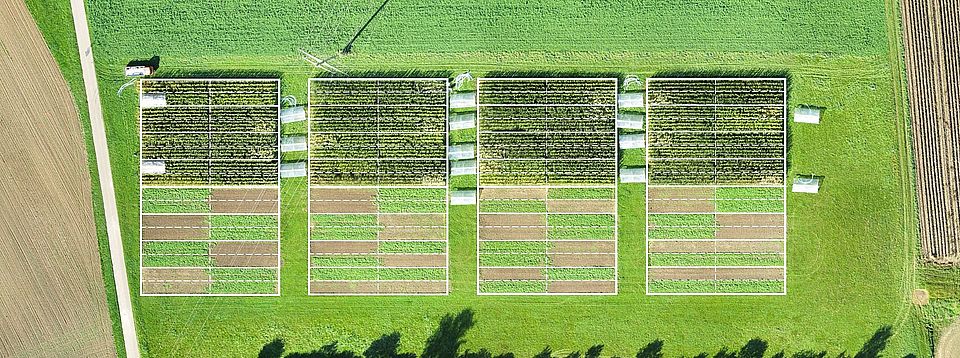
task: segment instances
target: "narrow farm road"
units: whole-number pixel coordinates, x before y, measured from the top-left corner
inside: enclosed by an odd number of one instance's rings
[[[85,11],[84,0],[71,0],[71,6],[78,46],[83,77],[89,110],[99,178],[104,206],[107,232],[115,282],[126,355],[129,358],[139,358],[140,355],[136,333],[125,261],[121,237],[106,135],[92,51],[89,28]]]

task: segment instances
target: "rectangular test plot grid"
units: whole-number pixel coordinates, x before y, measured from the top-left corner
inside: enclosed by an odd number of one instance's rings
[[[617,83],[615,79],[556,78],[544,79],[506,79],[480,78],[478,82],[478,185],[479,189],[477,243],[478,256],[477,291],[479,295],[600,295],[617,293],[617,234],[616,175],[617,157],[615,121],[616,117]]]
[[[447,85],[447,79],[408,79],[359,78],[355,79],[311,79],[309,83],[308,138],[310,187],[308,197],[309,272],[309,295],[446,295],[449,291],[448,252],[448,234]]]
[[[279,295],[279,110],[279,79],[143,79],[140,84],[140,295]]]
[[[646,248],[647,294],[720,295],[773,295],[786,293],[786,83],[784,79],[687,79],[649,78],[647,82],[647,157],[649,180],[647,187],[647,244]]]

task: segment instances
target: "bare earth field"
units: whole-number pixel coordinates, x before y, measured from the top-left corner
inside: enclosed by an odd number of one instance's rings
[[[20,0],[0,0],[0,7],[4,8],[0,29],[0,119],[4,127],[0,136],[0,209],[0,317],[0,357],[46,357],[69,356],[116,357],[110,318],[108,314],[92,211],[91,186],[78,115],[67,85],[24,3]]]

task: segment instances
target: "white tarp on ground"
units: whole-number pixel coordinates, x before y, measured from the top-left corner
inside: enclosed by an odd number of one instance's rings
[[[819,178],[807,177],[798,177],[794,179],[792,187],[792,192],[801,193],[818,193],[819,189],[820,182]]]
[[[307,150],[306,136],[286,136],[282,137],[281,136],[280,147],[281,152],[288,152],[303,151]]]
[[[280,113],[280,117],[281,123],[289,123],[302,121],[306,120],[306,114],[305,110],[303,106],[294,107],[283,109]]]
[[[474,148],[474,144],[459,144],[448,147],[448,155],[449,159],[454,160],[460,160],[471,159],[475,158]]]
[[[644,148],[646,147],[645,138],[645,134],[628,134],[626,135],[619,135],[619,145],[620,149],[627,149]]]
[[[643,129],[645,118],[645,114],[624,113],[620,113],[616,122],[616,128],[633,129]]]
[[[165,174],[165,161],[161,160],[144,160],[141,164],[141,170],[142,174]]]
[[[295,163],[280,163],[280,177],[283,178],[306,177],[306,173],[305,162],[297,162]]]
[[[644,93],[621,93],[618,97],[618,104],[619,108],[644,108]]]
[[[458,161],[453,161],[451,164],[451,170],[450,175],[452,176],[473,175],[477,174],[477,160],[460,160]]]
[[[639,168],[624,168],[620,170],[620,181],[623,183],[647,183],[647,171],[646,167],[641,167]]]
[[[803,123],[820,124],[820,109],[811,107],[800,107],[795,110],[794,115],[794,122]]]
[[[476,190],[457,190],[452,192],[451,191],[450,205],[475,205],[477,200],[477,195]]]
[[[166,106],[167,105],[165,93],[143,93],[140,100],[140,106],[143,108],[149,108]]]
[[[460,114],[456,114],[451,116],[449,121],[450,123],[450,130],[455,130],[475,128],[476,126],[476,113],[462,113]]]
[[[450,103],[449,107],[452,109],[473,108],[476,107],[476,92],[468,92],[466,93],[455,93],[450,96]]]

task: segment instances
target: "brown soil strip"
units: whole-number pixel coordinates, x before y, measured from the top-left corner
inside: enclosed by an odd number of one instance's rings
[[[277,189],[228,189],[220,188],[211,190],[210,204],[212,213],[242,213],[273,214],[277,213],[278,206],[277,197]]]
[[[716,219],[719,226],[771,226],[782,227],[784,223],[784,216],[781,214],[717,214]]]
[[[524,188],[482,188],[480,191],[480,200],[496,199],[546,199],[546,189]]]
[[[649,197],[651,200],[658,199],[713,199],[715,196],[715,192],[714,188],[690,187],[648,187]]]
[[[356,253],[375,253],[378,248],[377,242],[366,241],[350,242],[338,241],[334,242],[322,241],[314,241],[310,243],[310,252],[316,254],[333,254]]]
[[[616,256],[613,254],[548,254],[552,266],[565,267],[613,267],[616,263]]]
[[[616,283],[612,281],[553,281],[548,283],[547,291],[550,293],[612,293],[616,292]]]
[[[546,278],[541,269],[535,268],[480,268],[480,280],[543,280]]]
[[[331,200],[340,201],[375,201],[378,191],[377,189],[349,188],[314,188],[310,190],[310,200],[315,201]]]
[[[142,227],[208,227],[208,221],[206,216],[202,215],[142,215]]]
[[[1,0],[0,6],[3,10],[0,23],[0,119],[2,123],[0,159],[0,278],[0,357],[67,357],[71,356],[116,357],[111,318],[108,311],[93,211],[87,152],[74,98],[24,2],[19,0]],[[73,33],[72,23],[67,15],[61,29]],[[59,49],[76,57],[76,47]]]
[[[210,285],[209,282],[143,282],[143,294],[203,294],[207,292]]]
[[[208,281],[211,279],[209,274],[205,270],[201,269],[183,268],[185,269],[169,269],[143,268],[142,273],[142,279],[144,282],[153,281],[178,280],[185,280]]]
[[[382,240],[411,240],[427,240],[436,239],[441,240],[445,238],[446,228],[410,228],[388,227],[381,230],[378,237]]]
[[[615,250],[615,242],[611,241],[553,241],[549,250],[550,253],[613,253]]]
[[[740,241],[717,241],[717,252],[726,253],[783,253],[783,242],[772,241],[768,242]]]
[[[713,280],[715,277],[715,269],[711,268],[660,268],[650,267],[648,272],[650,281],[659,280],[680,280],[684,279],[691,280]]]
[[[717,268],[717,278],[723,280],[745,279],[782,280],[783,278],[783,269],[779,268]]]
[[[446,217],[442,214],[426,214],[422,215],[400,214],[393,214],[387,215],[381,214],[379,218],[379,223],[384,226],[446,226]]]
[[[718,228],[716,236],[719,239],[783,239],[784,235],[784,232],[782,228],[749,228],[743,227],[741,228]]]
[[[310,213],[368,213],[373,214],[377,213],[378,209],[375,201],[354,201],[332,202],[326,202],[310,201]]]
[[[319,294],[369,294],[378,292],[378,282],[310,282],[310,293]]]
[[[446,282],[380,282],[380,293],[393,293],[416,294],[431,294],[444,293],[446,290]]]
[[[614,213],[616,210],[616,200],[547,200],[547,211],[551,213],[576,213],[580,212],[587,213]]]
[[[214,266],[219,267],[277,267],[278,265],[277,254],[272,255],[256,256],[239,256],[231,255],[227,256],[211,255],[214,262]]]
[[[684,213],[711,212],[715,212],[715,205],[713,201],[699,200],[652,200],[648,202],[648,211],[651,213]]]
[[[546,240],[546,234],[545,229],[541,228],[480,228],[480,232],[479,235],[481,240]]]
[[[447,263],[446,255],[441,254],[437,255],[415,254],[407,254],[403,255],[381,255],[381,265],[389,267],[446,267]]]
[[[209,229],[197,228],[142,228],[142,240],[180,240],[199,239],[201,240],[209,238]]]
[[[544,214],[480,214],[479,219],[479,225],[484,226],[546,226],[546,219]]]

